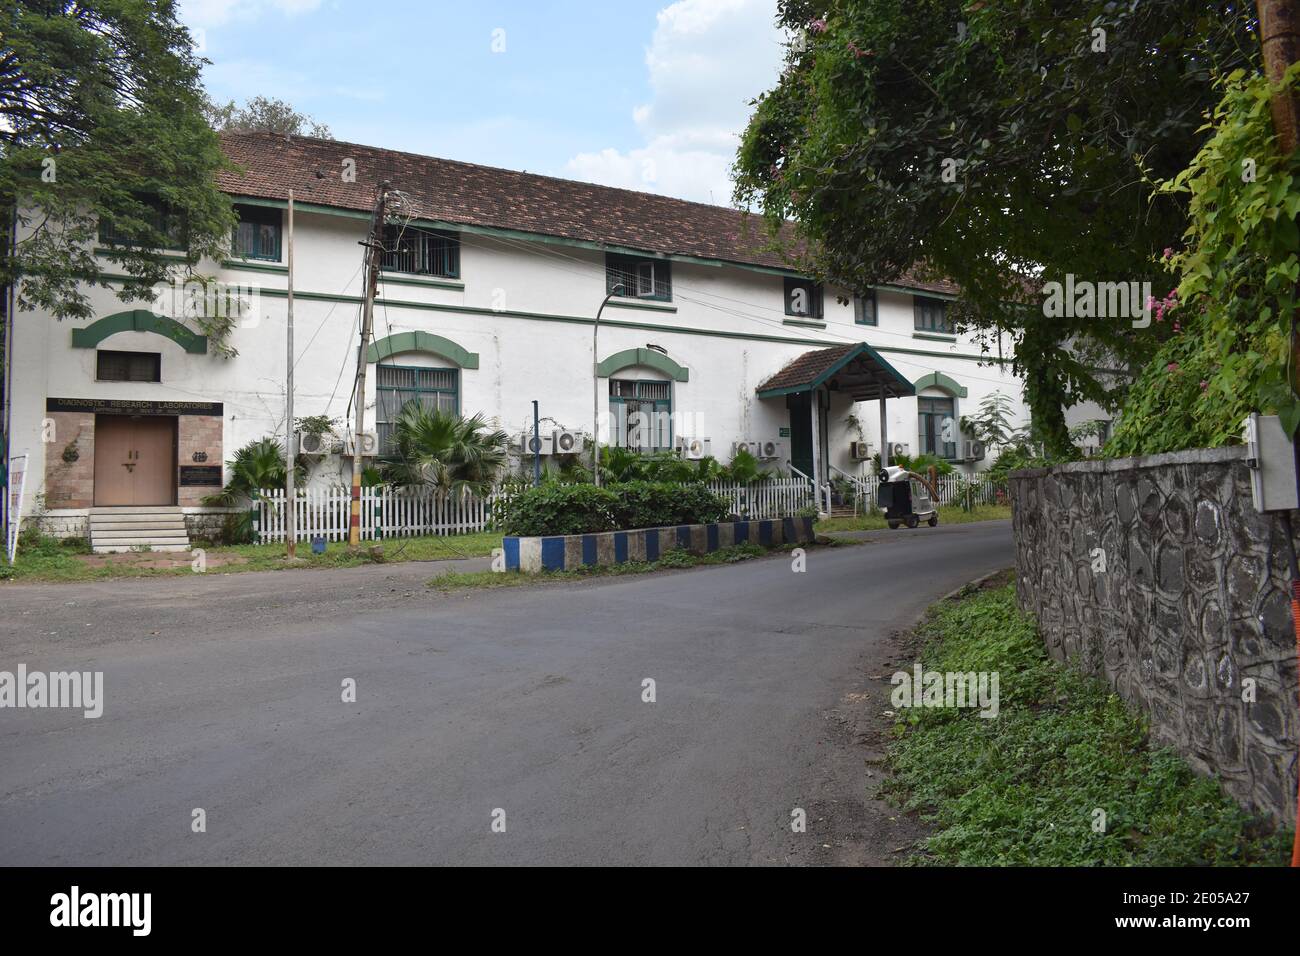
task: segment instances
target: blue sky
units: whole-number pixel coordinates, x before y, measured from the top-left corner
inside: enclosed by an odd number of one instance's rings
[[[242,101],[258,94],[282,98],[327,125],[339,139],[727,204],[730,200],[729,164],[749,110],[744,103],[774,83],[782,60],[781,36],[773,24],[776,0],[606,0],[448,2],[444,0],[180,0],[181,20],[198,33],[207,59],[204,81],[214,99]]]

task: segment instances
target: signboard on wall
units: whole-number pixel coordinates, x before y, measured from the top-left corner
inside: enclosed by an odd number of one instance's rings
[[[222,485],[222,465],[181,465],[179,469],[179,485],[186,487],[209,487]]]
[[[223,403],[217,402],[154,401],[147,400],[58,398],[49,397],[46,403],[46,412],[75,412],[103,414],[151,415],[156,416],[183,415],[223,416]]]
[[[25,453],[9,459],[8,481],[9,495],[8,507],[9,525],[7,529],[6,545],[9,564],[13,563],[15,557],[21,520],[26,474],[29,456]]]

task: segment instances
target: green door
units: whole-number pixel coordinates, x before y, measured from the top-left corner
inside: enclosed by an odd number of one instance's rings
[[[813,443],[811,421],[810,392],[803,392],[788,395],[787,400],[790,422],[791,461],[794,467],[807,476],[811,476],[813,472]]]

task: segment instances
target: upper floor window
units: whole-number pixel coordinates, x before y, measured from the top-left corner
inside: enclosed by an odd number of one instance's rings
[[[855,324],[878,326],[877,311],[877,301],[875,289],[868,292],[854,297],[855,313]]]
[[[956,333],[946,312],[946,303],[942,300],[918,296],[914,296],[914,308],[915,330],[951,335]]]
[[[672,287],[670,261],[660,259],[647,259],[607,253],[606,260],[606,294],[671,302],[672,296]]]
[[[823,290],[820,284],[810,280],[785,277],[784,284],[785,315],[809,319],[821,319],[823,315]]]
[[[239,217],[232,236],[232,255],[237,258],[266,260],[279,262],[281,258],[282,212],[277,208],[237,204],[234,209]]]
[[[101,217],[98,224],[98,240],[105,245],[129,247],[154,246],[158,248],[183,251],[187,246],[184,218],[158,196],[135,195],[136,200],[144,206],[143,213],[137,217],[122,217],[118,222],[107,216]]]
[[[456,234],[437,230],[423,229],[408,225],[393,224],[384,226],[384,251],[382,268],[387,271],[433,276],[445,278],[460,278],[460,240]]]
[[[105,350],[98,350],[96,378],[101,381],[160,382],[161,360],[160,353]]]

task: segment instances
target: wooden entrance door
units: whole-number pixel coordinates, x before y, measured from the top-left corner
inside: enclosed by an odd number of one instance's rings
[[[175,505],[176,445],[176,418],[163,416],[98,415],[96,419],[95,440],[95,476],[94,501],[96,506]]]

